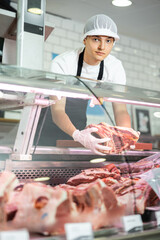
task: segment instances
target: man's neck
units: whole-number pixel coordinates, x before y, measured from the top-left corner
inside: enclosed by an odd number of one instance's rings
[[[84,52],[84,59],[83,59],[85,63],[87,63],[89,65],[99,65],[100,63],[100,61],[96,60],[93,58],[92,58],[89,56]]]

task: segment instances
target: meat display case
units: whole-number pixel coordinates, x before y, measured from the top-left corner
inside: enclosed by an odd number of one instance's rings
[[[102,157],[95,155],[91,151],[80,146],[74,147],[72,140],[70,147],[44,146],[34,146],[34,139],[42,107],[47,108],[54,104],[54,100],[50,100],[49,96],[66,97],[80,99],[85,99],[91,102],[97,97],[103,98],[105,103],[117,102],[126,104],[131,115],[133,118],[133,110],[132,106],[145,106],[151,108],[160,108],[160,92],[116,84],[106,83],[78,77],[61,75],[49,72],[20,68],[14,66],[0,65],[0,110],[3,111],[19,109],[22,111],[20,121],[17,127],[17,131],[13,143],[8,144],[9,134],[0,146],[0,171],[8,170],[14,172],[19,180],[25,182],[30,182],[39,177],[48,177],[46,184],[54,186],[60,184],[66,183],[67,180],[73,176],[79,174],[82,170],[92,168],[103,168],[106,164],[113,163],[117,165],[121,163],[130,163],[139,161],[139,160],[157,153],[159,149],[145,150],[134,150],[126,151],[120,154],[111,154],[103,156],[103,162],[95,163],[91,161],[96,159],[101,160]],[[94,232],[95,239],[107,236],[107,239],[152,239],[159,239],[160,230],[156,226],[155,221],[149,221],[144,224],[145,231],[136,233],[124,234],[116,228],[104,229]],[[31,239],[56,239],[65,238],[64,236],[44,237],[37,235],[31,235]],[[105,118],[107,122],[110,118],[100,114],[97,120],[97,115],[92,115],[92,121],[95,116],[97,122],[102,122]]]

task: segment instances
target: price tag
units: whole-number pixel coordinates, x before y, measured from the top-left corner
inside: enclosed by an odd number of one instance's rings
[[[155,214],[156,219],[157,223],[157,226],[160,227],[160,211],[156,211]]]
[[[143,225],[141,217],[139,214],[134,215],[126,216],[122,217],[122,218],[124,229],[127,232],[133,232],[142,231],[143,229]]]
[[[65,228],[66,236],[67,240],[93,240],[93,234],[92,227],[91,223],[67,223],[66,225],[65,223]]]
[[[0,232],[0,240],[23,240],[21,239],[25,240],[29,240],[30,239],[29,234],[29,232],[25,229],[21,230],[9,231],[4,231]]]

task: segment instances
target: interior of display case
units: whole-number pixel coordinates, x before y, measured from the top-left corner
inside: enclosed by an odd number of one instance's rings
[[[0,124],[1,128],[0,145],[0,184],[6,184],[6,190],[4,189],[1,195],[6,192],[10,197],[8,190],[13,183],[12,196],[9,203],[5,200],[0,206],[0,213],[6,217],[0,217],[0,221],[5,223],[2,229],[28,228],[31,233],[31,239],[52,239],[50,234],[59,239],[64,237],[64,223],[71,222],[91,221],[94,231],[94,238],[104,237],[115,239],[129,239],[129,235],[135,239],[152,239],[146,237],[154,236],[156,240],[159,233],[156,215],[159,210],[159,189],[160,163],[159,140],[160,131],[158,127],[159,122],[152,114],[160,108],[160,92],[146,89],[142,89],[129,86],[96,81],[79,77],[69,76],[5,65],[0,65],[0,110],[2,114]],[[91,150],[85,148],[71,138],[67,139],[63,138],[58,139],[56,133],[53,133],[55,144],[47,136],[51,128],[47,129],[52,123],[51,115],[48,123],[50,108],[55,102],[52,97],[59,99],[66,97],[71,100],[82,101],[87,101],[87,125],[105,122],[111,126],[115,126],[112,102],[125,103],[131,118],[133,130],[141,132],[139,139],[135,144],[135,149],[126,149],[119,153],[115,152],[109,153],[102,156],[94,154]],[[51,228],[47,228],[47,223],[43,224],[42,219],[27,216],[26,226],[19,222],[17,206],[14,214],[9,208],[13,204],[15,194],[18,203],[23,210],[22,198],[26,203],[30,194],[35,201],[37,196],[45,195],[42,204],[47,212],[47,204],[56,211],[63,201],[71,204],[66,206],[78,217],[74,219],[68,212],[68,208],[63,205],[63,213],[59,219],[55,215]],[[125,233],[122,224],[118,224],[117,219],[133,215],[140,215],[142,222],[142,229]],[[52,190],[56,195],[59,188],[63,194],[55,204],[53,208]],[[38,207],[40,214],[44,215],[43,207]],[[6,203],[8,207],[7,215],[3,208]],[[13,174],[1,177],[5,171]],[[36,227],[31,227],[36,220]],[[46,203],[46,195],[50,203]],[[36,211],[29,208],[30,213]],[[6,226],[6,218],[10,219]],[[101,198],[101,205],[97,199]],[[42,235],[48,231],[49,235]],[[73,202],[69,202],[71,197]],[[103,213],[105,208],[107,212]]]

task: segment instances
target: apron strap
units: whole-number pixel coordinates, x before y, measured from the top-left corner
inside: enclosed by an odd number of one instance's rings
[[[80,55],[79,56],[77,70],[77,76],[81,76],[81,73],[83,64],[84,50],[80,53]]]
[[[102,60],[100,64],[100,67],[98,76],[97,80],[102,80],[104,68],[104,61]]]
[[[78,61],[77,72],[77,76],[81,76],[81,74],[83,63],[84,53],[85,47],[81,53],[80,53]],[[104,61],[102,60],[100,64],[99,73],[97,79],[98,80],[102,80],[104,68]]]

